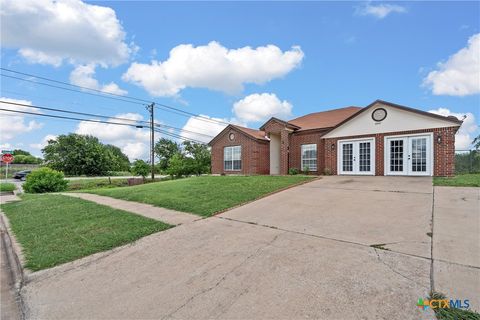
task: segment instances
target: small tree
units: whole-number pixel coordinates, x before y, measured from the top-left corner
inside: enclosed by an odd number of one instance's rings
[[[150,165],[143,160],[136,159],[133,163],[132,169],[131,170],[134,175],[140,175],[145,181],[146,176],[150,173]]]
[[[185,174],[186,174],[185,158],[182,154],[178,153],[174,155],[173,155],[168,163],[167,169],[166,171],[172,178],[175,177],[179,178],[180,177]]]

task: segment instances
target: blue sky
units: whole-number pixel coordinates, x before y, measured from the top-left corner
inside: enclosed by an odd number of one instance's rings
[[[477,122],[480,117],[480,51],[480,6],[478,2],[182,2],[96,2],[33,0],[22,1],[2,0],[2,67],[107,91],[156,101],[194,113],[256,128],[272,115],[287,119],[313,112],[353,105],[364,106],[378,98],[428,111],[433,110],[442,114],[469,115],[457,139],[457,147],[463,149],[478,132]],[[38,155],[46,139],[69,132],[89,133],[98,136],[102,141],[118,145],[133,159],[147,156],[148,136],[146,130],[25,116],[2,115],[1,142],[2,147],[27,149]],[[147,113],[142,106],[43,86],[1,77],[1,97],[43,106],[136,119],[147,119]],[[156,109],[158,122],[214,136],[223,126]],[[207,141],[207,137],[179,131],[174,132]]]

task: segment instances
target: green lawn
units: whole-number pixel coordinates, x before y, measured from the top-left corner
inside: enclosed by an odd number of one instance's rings
[[[264,195],[285,187],[312,179],[312,177],[304,176],[204,176],[142,185],[125,188],[90,190],[86,192],[127,200],[146,203],[161,207],[197,214],[203,216],[210,216],[215,213],[220,211],[258,198]]]
[[[437,186],[445,186],[468,187],[480,187],[480,174],[476,173],[478,174],[465,174],[459,175],[452,177],[435,177],[433,181],[434,185]]]
[[[8,218],[14,233],[22,247],[26,260],[25,267],[35,271],[51,267],[98,252],[108,250],[118,246],[132,242],[142,237],[171,227],[170,225],[134,214],[104,206],[80,199],[66,196],[49,194],[41,195],[27,195],[22,195],[22,201],[8,203],[1,206]]]
[[[16,188],[15,184],[11,183],[1,182],[0,185],[0,192],[10,192],[15,190]]]

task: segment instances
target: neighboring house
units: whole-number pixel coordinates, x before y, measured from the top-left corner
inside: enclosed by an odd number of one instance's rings
[[[317,174],[352,175],[381,175],[450,176],[454,174],[454,156],[455,134],[463,122],[452,116],[446,117],[379,100],[363,108],[350,107],[309,114],[289,121],[272,118],[257,130],[233,125],[229,125],[208,144],[212,147],[212,174],[259,174],[286,175],[291,167]]]

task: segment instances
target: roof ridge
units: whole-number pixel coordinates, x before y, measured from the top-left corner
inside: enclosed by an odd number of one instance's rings
[[[349,107],[344,107],[332,109],[322,111],[312,112],[295,118],[287,121],[288,122],[295,120],[299,118],[305,117],[311,115],[321,113],[336,111],[348,109],[354,108],[357,109],[362,109],[365,107],[353,106],[347,106]]]

